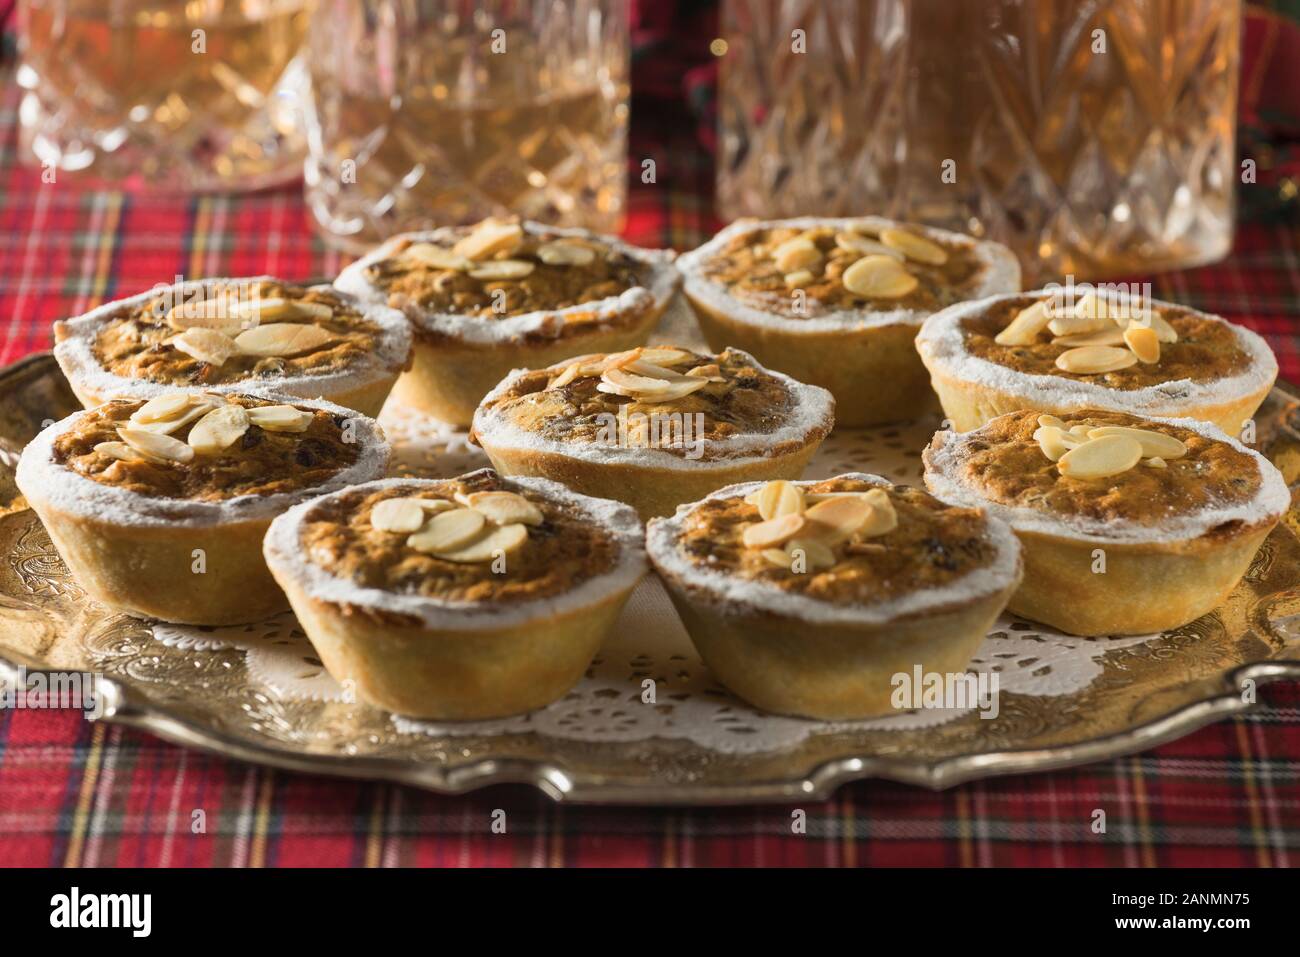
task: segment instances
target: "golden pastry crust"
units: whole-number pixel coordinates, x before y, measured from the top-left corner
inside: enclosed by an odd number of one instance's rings
[[[549,477],[585,494],[627,502],[644,518],[671,513],[680,502],[694,500],[726,484],[762,478],[797,478],[834,424],[834,402],[826,392],[769,371],[739,349],[708,356],[671,345],[575,358],[540,370],[514,372],[486,397],[476,413],[472,435],[503,474]],[[690,393],[666,395],[626,388],[616,382],[635,382],[674,389],[686,385]]]
[[[1011,524],[1025,548],[1025,581],[1007,605],[1014,612],[1076,635],[1145,634],[1179,628],[1219,606],[1245,573],[1256,551],[1289,506],[1290,497],[1281,475],[1268,462],[1212,426],[1190,420],[1163,420],[1085,409],[1062,419],[1066,426],[1131,428],[1179,439],[1187,452],[1155,465],[1143,461],[1115,474],[1092,478],[1065,476],[1034,438],[1040,413],[1013,412],[969,433],[939,432],[924,454],[927,487],[938,497],[960,504],[985,507]]]
[[[622,351],[644,343],[681,283],[668,253],[638,249],[615,239],[579,230],[566,230],[525,221],[490,219],[470,227],[451,227],[394,237],[342,272],[334,284],[364,301],[398,304],[416,329],[412,368],[400,379],[394,393],[400,402],[454,425],[469,425],[478,402],[512,369],[541,367],[581,353]]]
[[[716,676],[737,695],[766,711],[840,721],[893,713],[894,676],[920,667],[927,673],[961,673],[1021,579],[1019,547],[1008,527],[976,510],[948,506],[919,491],[897,487],[878,477],[855,474],[817,483],[796,483],[812,507],[793,514],[818,525],[826,523],[819,494],[874,495],[871,516],[847,539],[802,525],[798,533],[829,544],[832,554],[818,563],[814,546],[797,538],[789,540],[809,563],[782,568],[752,538],[759,498],[768,486],[751,484],[720,490],[704,501],[681,509],[674,518],[651,521],[646,546],[699,652]],[[880,524],[876,508],[896,512],[897,525]],[[793,513],[776,509],[775,521],[788,520]],[[890,504],[884,505],[872,489],[881,489]]]
[[[272,455],[245,455],[241,450],[183,453],[191,445],[163,432],[160,451],[189,459],[171,461],[148,450],[154,446],[128,429],[128,437],[143,444],[145,459],[124,441],[109,439],[111,454],[100,439],[123,414],[139,410],[140,400],[116,402],[101,409],[81,412],[49,427],[24,448],[15,478],[30,507],[38,514],[65,564],[90,598],[125,614],[197,625],[226,625],[260,620],[288,607],[261,557],[261,540],[274,516],[305,498],[383,475],[389,451],[373,421],[341,407],[319,401],[264,396],[231,402],[241,408],[302,409],[304,432],[276,434],[274,444],[282,450]],[[336,450],[329,465],[318,462],[302,480],[283,473],[297,468],[282,439],[305,440],[299,448],[318,448],[338,438],[340,418],[352,442]],[[197,444],[188,422],[174,431]],[[260,426],[250,425],[243,434],[265,432]],[[269,432],[258,441],[272,445]]]
[[[303,287],[269,277],[183,281],[101,306],[83,315],[55,323],[55,356],[78,399],[89,409],[115,397],[149,398],[176,388],[200,388],[226,392],[255,391],[325,399],[369,415],[377,414],[402,369],[409,364],[412,334],[409,322],[400,313],[383,306],[365,305],[329,287]]]
[[[767,222],[738,221],[703,246],[677,260],[686,278],[684,290],[708,342],[716,349],[733,345],[754,355],[767,366],[829,390],[836,399],[839,424],[854,427],[913,418],[933,405],[933,396],[913,346],[918,325],[937,308],[962,299],[1018,289],[1021,273],[1013,255],[1004,247],[957,234],[871,217],[828,219],[810,218]],[[944,260],[933,263],[884,244],[898,233],[920,239]],[[885,274],[883,283],[859,276],[869,259]]]
[[[950,307],[928,318],[915,342],[948,421],[959,431],[975,429],[996,417],[1024,409],[1059,415],[1090,408],[1164,417],[1188,417],[1215,425],[1236,436],[1270,391],[1277,375],[1277,362],[1264,340],[1252,332],[1211,315],[1161,301],[1130,304],[1131,315],[1153,315],[1168,325],[1160,331],[1155,361],[1139,360],[1122,337],[1127,328],[1122,321],[1095,331],[1109,339],[1103,350],[1118,368],[1068,362],[1060,356],[1082,348],[1075,339],[1062,342],[1047,328],[1032,341],[1021,345],[996,343],[995,338],[1023,310],[1039,302],[1050,304],[1060,300],[1059,291],[1047,289],[1025,294],[995,296]]]
[[[536,479],[510,480],[484,470],[450,481],[386,479],[306,503],[275,520],[264,544],[265,558],[330,674],[353,687],[363,701],[403,714],[439,720],[474,720],[522,713],[549,704],[570,689],[587,668],[645,568],[641,527],[629,508],[575,494],[556,484]],[[375,505],[395,497],[442,501],[450,489],[453,495],[488,491],[522,496],[541,513],[519,548],[468,571],[428,556],[428,540],[415,547],[404,533],[375,528]]]

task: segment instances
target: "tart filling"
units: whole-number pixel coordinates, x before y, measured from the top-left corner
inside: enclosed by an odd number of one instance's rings
[[[1290,495],[1280,474],[1260,455],[1208,424],[1189,419],[1144,418],[1120,412],[1086,410],[1058,417],[1027,411],[1001,416],[970,433],[938,432],[925,453],[927,487],[942,499],[964,505],[985,506],[1020,530],[1062,534],[1088,541],[1172,541],[1230,532],[1275,519],[1289,508]]]
[[[746,353],[730,348],[714,357],[675,346],[651,346],[614,354],[576,357],[543,370],[516,370],[485,398],[474,418],[475,435],[488,435],[492,443],[613,459],[654,459],[674,467],[688,467],[692,462],[778,456],[823,438],[832,428],[834,403],[827,392],[765,369]]]
[[[618,503],[577,495],[555,482],[535,478],[504,479],[488,468],[453,479],[439,481],[396,479],[373,482],[305,503],[275,523],[266,542],[267,557],[289,573],[314,598],[359,609],[410,616],[430,625],[447,625],[449,617],[467,626],[499,627],[545,611],[553,615],[634,583],[645,569],[640,525],[631,509]]]
[[[389,452],[372,420],[324,401],[196,391],[173,391],[148,399],[117,399],[70,417],[63,426],[40,434],[25,451],[23,464],[48,493],[51,500],[104,519],[139,524],[197,519],[250,518],[284,509],[307,493],[331,490],[381,473]]]
[[[440,333],[476,341],[530,334],[553,338],[577,332],[593,325],[630,322],[664,306],[680,282],[668,253],[637,249],[608,236],[526,222],[490,219],[470,227],[453,227],[396,236],[343,271],[335,286],[370,302],[381,302],[406,312],[427,333]]]
[[[646,545],[657,564],[672,574],[686,590],[711,596],[713,600],[778,615],[801,616],[816,622],[874,624],[958,605],[1006,588],[1019,574],[1019,548],[1006,525],[989,522],[981,509],[951,506],[918,489],[895,486],[876,476],[854,473],[823,481],[752,483],[722,489],[695,505],[682,507],[673,518],[652,521]]]
[[[712,241],[678,259],[679,267],[687,277],[687,292],[707,304],[754,323],[812,330],[894,322],[918,323],[931,313],[959,301],[1019,286],[1019,269],[1012,255],[1002,247],[959,234],[871,217],[851,219],[806,218],[763,222],[744,219],[723,230]]]
[[[301,287],[267,277],[252,279],[220,279],[180,283],[102,306],[86,315],[55,324],[56,354],[69,373],[88,377],[104,393],[119,391],[123,383],[152,385],[154,392],[177,386],[224,389],[250,388],[264,382],[279,390],[297,382],[335,384],[401,368],[410,352],[410,329],[402,316],[393,310],[368,308],[328,286]]]
[[[957,305],[932,317],[916,339],[923,356],[958,378],[1025,395],[1027,402],[1107,405],[1129,411],[1166,407],[1170,401],[1219,402],[1266,387],[1277,375],[1277,361],[1260,336],[1220,318],[1170,303],[1100,296],[1093,291],[1068,304],[1050,290],[1002,296]]]

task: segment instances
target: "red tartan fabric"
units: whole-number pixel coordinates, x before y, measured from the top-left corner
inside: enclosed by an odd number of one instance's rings
[[[780,806],[668,810],[561,806],[524,787],[499,787],[463,797],[441,797],[405,788],[294,775],[217,759],[120,728],[87,724],[74,712],[0,710],[0,865],[154,866],[413,865],[452,866],[647,865],[1288,866],[1300,858],[1300,687],[1286,683],[1265,689],[1259,709],[1135,757],[1050,774],[1002,778],[935,793],[878,781],[846,786],[830,802]],[[16,93],[9,71],[0,73],[0,363],[48,346],[51,321],[174,275],[278,273],[291,279],[333,273],[341,262],[315,239],[295,189],[249,196],[176,199],[49,187],[17,164]],[[659,182],[643,187],[634,175],[627,237],[644,245],[694,246],[718,226],[710,208],[713,168],[688,112],[688,99],[706,117],[713,10],[643,3],[637,18],[631,168],[655,157]],[[1243,226],[1231,259],[1212,267],[1152,278],[1156,295],[1227,315],[1263,333],[1277,352],[1286,378],[1300,380],[1300,239],[1283,203],[1270,221]],[[1243,119],[1275,114],[1253,108],[1284,82],[1296,86],[1300,31],[1274,18],[1252,23],[1245,46],[1252,56],[1243,77]],[[791,835],[791,812],[797,805],[808,813],[807,834]],[[494,810],[506,810],[508,834],[491,833]],[[1094,810],[1107,812],[1107,834],[1091,833]],[[190,833],[195,811],[204,811],[206,833]],[[1269,120],[1271,133],[1285,142],[1289,124]]]

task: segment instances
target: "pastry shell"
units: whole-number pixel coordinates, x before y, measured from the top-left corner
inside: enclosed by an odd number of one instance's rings
[[[1221,604],[1246,573],[1258,549],[1290,506],[1290,494],[1282,474],[1263,457],[1213,426],[1194,419],[1154,418],[1150,420],[1183,427],[1225,443],[1255,459],[1263,482],[1253,501],[1245,505],[1203,510],[1154,529],[1126,521],[1070,522],[1036,509],[1009,507],[988,499],[959,474],[955,459],[961,443],[974,433],[938,432],[923,454],[926,486],[934,496],[955,504],[984,508],[1012,526],[1023,545],[1025,580],[1007,605],[1010,611],[1068,633],[1089,636],[1150,634],[1178,628],[1208,613]],[[1105,573],[1093,571],[1103,556]]]
[[[1026,409],[1061,415],[1089,408],[1163,417],[1188,417],[1212,424],[1230,435],[1239,435],[1245,421],[1251,418],[1270,391],[1278,373],[1277,361],[1266,342],[1254,332],[1212,315],[1198,314],[1231,327],[1239,346],[1252,358],[1252,367],[1242,374],[1207,382],[1168,382],[1133,390],[1119,390],[1097,383],[1062,376],[1026,374],[968,353],[959,323],[1019,294],[1011,293],[958,304],[937,313],[926,321],[915,343],[947,419],[958,432],[972,430],[1003,414]],[[1046,289],[1023,295],[1047,297],[1053,292]],[[1170,303],[1152,300],[1152,307],[1173,307]]]
[[[306,502],[275,520],[263,545],[266,561],[330,674],[371,705],[414,717],[441,720],[477,720],[523,713],[546,705],[562,696],[582,677],[646,568],[640,523],[628,506],[576,494],[552,482],[528,477],[507,483],[574,504],[615,534],[620,546],[617,564],[560,596],[505,604],[451,602],[363,587],[312,564],[300,547],[302,526],[318,503]],[[351,492],[398,488],[421,489],[438,483],[419,479],[391,479],[365,484]]]
[[[696,460],[661,449],[612,447],[593,443],[557,442],[525,431],[492,410],[489,404],[508,393],[515,382],[530,370],[513,371],[484,400],[473,420],[473,436],[502,474],[538,476],[555,480],[583,494],[625,502],[633,506],[642,520],[673,513],[679,504],[698,500],[719,487],[749,481],[799,478],[835,422],[836,402],[826,390],[799,382],[784,374],[762,370],[785,383],[793,398],[790,421],[774,432],[740,434],[705,444],[709,455]],[[550,367],[558,374],[567,364],[562,362]]]
[[[394,387],[395,400],[452,425],[468,426],[480,401],[511,369],[543,367],[575,355],[623,351],[644,344],[680,286],[681,279],[672,263],[672,252],[642,249],[583,229],[561,229],[523,221],[523,232],[597,241],[639,262],[648,272],[647,285],[634,287],[617,296],[560,309],[544,309],[500,319],[435,313],[411,303],[403,308],[416,330],[411,365]],[[364,272],[374,263],[391,257],[403,241],[448,244],[461,234],[455,228],[449,227],[394,236],[342,271],[334,285],[364,302],[386,305],[389,295],[369,281]]]
[[[262,540],[273,518],[305,499],[384,475],[390,451],[374,421],[333,403],[265,394],[257,397],[283,401],[304,408],[323,409],[352,421],[360,451],[356,461],[326,482],[292,492],[262,496],[246,495],[215,502],[147,496],[129,489],[99,483],[53,461],[52,444],[57,437],[77,425],[87,412],[75,413],[40,432],[23,450],[14,479],[78,584],[92,599],[123,614],[187,624],[215,626],[260,621],[289,607],[262,558]]]
[[[885,603],[834,604],[696,565],[679,555],[676,545],[682,518],[700,503],[681,506],[674,517],[652,520],[647,531],[647,550],[696,648],[715,676],[735,694],[764,711],[829,720],[846,720],[895,714],[893,676],[912,673],[918,665],[927,673],[964,673],[973,655],[1021,579],[1020,547],[1008,526],[990,518],[987,531],[997,550],[991,563],[942,588],[917,591]],[[761,487],[759,482],[721,488],[708,498],[743,496]],[[877,476],[855,473],[844,475],[888,488],[892,483]]]
[[[930,311],[904,308],[891,311],[836,311],[820,317],[792,318],[763,310],[734,297],[724,285],[708,278],[703,271],[706,262],[736,236],[750,230],[776,226],[849,228],[858,223],[881,229],[905,225],[877,217],[839,219],[811,217],[776,221],[741,220],[726,228],[706,244],[678,258],[678,267],[685,276],[684,292],[712,349],[732,346],[749,352],[769,367],[829,390],[837,402],[837,420],[842,426],[859,427],[909,419],[935,404],[926,373],[915,353],[914,338]],[[985,267],[985,275],[971,294],[980,297],[1020,289],[1020,267],[1011,251],[999,244],[929,227],[909,226],[923,235],[971,247]]]
[[[85,408],[91,409],[114,397],[150,398],[166,392],[190,388],[229,393],[271,393],[298,398],[320,398],[371,417],[377,416],[399,375],[410,361],[412,333],[409,323],[401,313],[382,305],[360,306],[364,318],[379,328],[376,350],[347,369],[318,373],[250,377],[232,382],[198,386],[189,382],[156,382],[122,376],[103,367],[91,348],[101,328],[110,320],[156,297],[164,286],[137,295],[106,303],[80,316],[56,323],[54,356],[78,399]],[[196,289],[209,289],[222,283],[267,281],[280,282],[272,276],[195,280],[165,286],[181,298]]]

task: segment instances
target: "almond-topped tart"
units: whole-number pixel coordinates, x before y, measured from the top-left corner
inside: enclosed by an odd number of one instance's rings
[[[474,418],[473,436],[503,474],[543,476],[587,494],[633,504],[642,518],[671,514],[679,503],[695,500],[724,485],[754,479],[797,478],[834,424],[835,402],[827,391],[762,368],[752,356],[732,348],[712,356],[669,345],[574,358],[546,368],[514,371],[485,398]]]
[[[372,419],[332,403],[290,397],[174,391],[148,399],[118,399],[73,415],[45,429],[23,450],[15,480],[75,579],[95,601],[128,614],[190,624],[219,625],[255,621],[285,609],[286,602],[261,557],[261,541],[272,519],[303,499],[383,475],[390,450]]]
[[[103,305],[79,317],[55,323],[55,357],[79,400],[89,409],[113,397],[149,398],[181,388],[240,393],[247,391],[326,399],[369,416],[377,415],[400,372],[409,362],[412,335],[409,322],[397,311],[383,306],[363,305],[329,286],[300,287],[266,276],[247,279],[216,279],[181,282]]]
[[[962,673],[1021,578],[1020,548],[1010,528],[979,509],[947,505],[921,490],[892,484],[877,476],[851,472],[825,481],[750,483],[728,487],[649,525],[646,547],[703,659],[721,682],[749,703],[768,711],[826,719],[851,719],[891,713],[895,674]]]
[[[471,227],[453,227],[395,236],[343,271],[335,285],[367,302],[384,303],[403,310],[415,325],[414,366],[399,379],[395,394],[401,402],[452,424],[468,425],[480,400],[512,369],[541,367],[583,353],[625,350],[644,342],[681,283],[670,252],[639,249],[607,236],[527,222],[490,219]]]
[[[925,373],[912,344],[923,319],[956,302],[1020,289],[1020,270],[1014,255],[1004,246],[955,233],[873,217],[846,219],[806,218],[774,221],[738,220],[701,247],[677,259],[685,280],[684,290],[713,349],[730,345],[746,350],[770,367],[830,390],[837,402],[837,419],[842,426],[862,426],[911,418],[934,402]]]
[[[368,483],[307,502],[275,520],[265,540],[265,558],[327,669],[339,682],[350,682],[364,701],[395,712],[432,719],[467,720],[513,715],[542,707],[566,693],[584,673],[646,567],[640,522],[628,506],[576,494],[553,482],[535,478],[506,479],[485,468],[450,480],[394,479]]]
[[[953,504],[982,507],[1011,524],[1025,548],[1025,581],[1008,606],[1014,612],[1077,635],[1146,634],[1179,627],[1215,609],[1243,576],[1258,548],[1289,507],[1291,497],[1281,473],[1263,457],[1211,425],[1191,419],[1144,418],[1113,411],[1083,410],[1058,417],[1025,410],[1000,416],[973,432],[938,432],[924,453],[926,484],[933,494]]]
[[[1029,293],[997,296],[954,306],[928,319],[915,342],[948,418],[957,430],[971,430],[1001,414],[1026,409],[1059,415],[1086,408],[1168,417],[1189,417],[1214,424],[1236,436],[1270,391],[1279,367],[1263,338],[1222,318],[1170,303],[1131,297],[1094,289],[1067,298],[1060,289],[1049,288]]]

